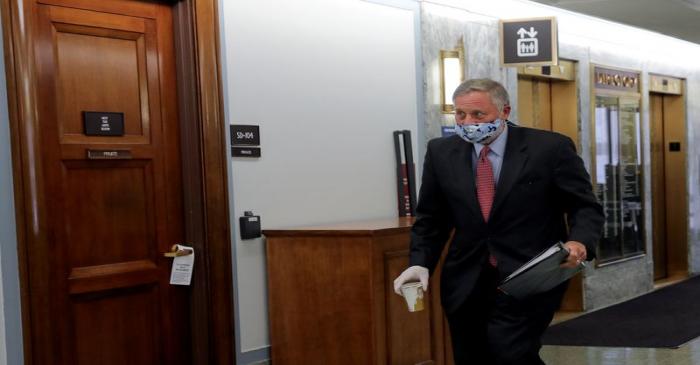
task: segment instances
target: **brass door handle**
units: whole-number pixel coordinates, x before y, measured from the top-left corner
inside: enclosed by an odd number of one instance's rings
[[[163,256],[173,258],[183,256],[191,255],[194,251],[190,249],[182,249],[178,250],[178,246],[177,245],[173,245],[170,252],[167,252],[163,253]]]

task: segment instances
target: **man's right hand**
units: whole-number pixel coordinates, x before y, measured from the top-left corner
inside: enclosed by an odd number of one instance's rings
[[[394,281],[394,290],[397,295],[402,295],[400,288],[404,284],[410,282],[420,281],[422,285],[424,291],[428,291],[429,276],[429,272],[427,268],[420,266],[411,266],[402,272]]]

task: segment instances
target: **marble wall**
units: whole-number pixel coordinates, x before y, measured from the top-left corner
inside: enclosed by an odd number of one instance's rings
[[[560,19],[559,57],[577,62],[577,70],[580,153],[587,167],[591,167],[591,97],[591,66],[596,65],[642,71],[642,117],[645,230],[647,255],[638,258],[601,267],[589,266],[584,273],[584,305],[586,310],[601,308],[649,292],[653,287],[653,262],[651,240],[651,221],[650,144],[648,74],[652,73],[684,78],[687,82],[688,169],[689,215],[689,267],[692,274],[700,271],[700,178],[700,153],[698,144],[700,134],[700,67],[691,67],[688,62],[651,57],[631,46],[627,48],[605,43],[606,39],[595,39],[581,31],[573,30],[562,25]],[[465,51],[465,74],[467,78],[488,77],[503,83],[511,95],[511,102],[514,107],[512,119],[517,120],[517,72],[515,68],[502,68],[499,61],[499,48],[498,14],[490,14],[481,9],[473,13],[468,7],[460,8],[429,2],[421,2],[422,52],[424,62],[426,103],[425,114],[426,144],[428,139],[440,136],[441,126],[454,124],[453,115],[441,114],[439,88],[439,53],[441,49],[453,49],[463,39]],[[700,46],[688,43],[687,47],[694,52],[700,51]],[[557,16],[556,11],[549,8],[544,16]],[[587,18],[593,28],[598,20]],[[668,40],[677,47],[678,40]],[[568,13],[561,16],[571,18],[572,14]],[[533,5],[534,11],[543,7]],[[641,31],[640,38],[649,32]],[[562,33],[561,28],[566,28],[568,32]],[[620,25],[627,31],[631,29]]]

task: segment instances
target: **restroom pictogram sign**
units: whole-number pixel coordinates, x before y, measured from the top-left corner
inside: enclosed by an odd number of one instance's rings
[[[556,19],[552,17],[541,18],[510,20],[500,20],[500,27],[501,51],[501,64],[505,66],[530,64],[531,65],[556,65],[558,60],[557,58],[558,48]]]

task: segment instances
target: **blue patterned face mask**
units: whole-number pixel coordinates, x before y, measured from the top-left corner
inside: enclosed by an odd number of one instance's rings
[[[494,121],[490,122],[470,124],[456,124],[454,129],[457,135],[466,141],[472,143],[481,143],[496,135],[503,122],[501,119],[495,119]]]

